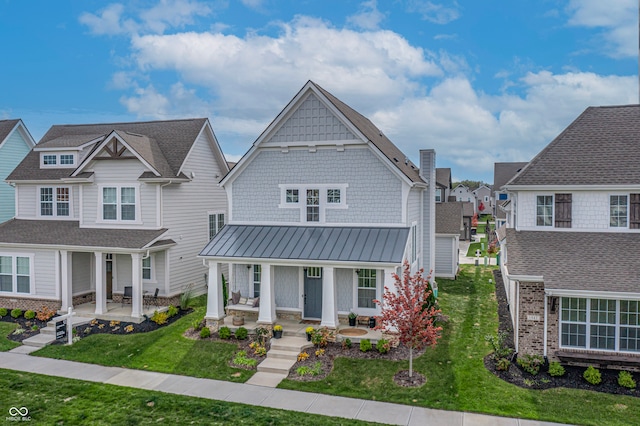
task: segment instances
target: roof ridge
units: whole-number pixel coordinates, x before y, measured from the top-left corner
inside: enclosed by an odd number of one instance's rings
[[[122,125],[141,124],[161,123],[176,122],[192,121],[205,120],[209,119],[205,117],[201,117],[199,118],[173,119],[167,120],[136,121],[127,122],[127,121],[108,123],[92,123],[70,124],[55,124],[50,127],[73,127],[96,126]]]

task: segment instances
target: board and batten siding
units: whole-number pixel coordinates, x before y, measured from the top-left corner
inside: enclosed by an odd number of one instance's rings
[[[22,136],[18,131],[13,131],[0,146],[0,223],[1,223],[14,217],[16,209],[15,200],[15,189],[7,183],[4,180],[24,158],[30,150],[29,146]]]
[[[326,209],[326,224],[371,224],[380,223],[389,224],[402,223],[401,179],[395,174],[366,146],[356,147],[347,146],[342,152],[333,147],[318,147],[317,152],[311,152],[307,149],[292,148],[285,152],[273,149],[260,150],[252,160],[232,183],[233,203],[233,222],[284,223],[300,223],[300,208],[279,208],[281,197],[280,185],[303,185],[311,187],[324,184],[347,185],[345,197],[347,209]],[[304,204],[304,195],[300,194],[300,205]]]
[[[274,271],[274,277],[275,297],[276,307],[291,308],[299,309],[301,304],[300,302],[301,298],[299,286],[300,278],[300,267],[275,266]]]
[[[72,291],[73,295],[80,295],[91,291],[95,289],[95,287],[92,267],[94,257],[93,253],[85,252],[74,252],[69,254],[72,259],[71,277],[72,283]]]
[[[189,285],[193,285],[193,289],[196,294],[206,291],[205,275],[209,271],[197,256],[209,241],[208,220],[208,212],[222,212],[228,221],[226,192],[217,184],[225,173],[221,168],[212,150],[209,133],[204,130],[195,143],[181,171],[193,179],[189,182],[169,185],[162,188],[162,226],[169,229],[167,237],[172,239],[178,244],[169,249],[169,262],[170,280],[169,291],[171,295],[181,293]],[[222,272],[228,280],[228,264],[222,263]]]
[[[94,181],[93,185],[82,186],[83,215],[81,225],[87,227],[95,226],[117,228],[158,228],[157,217],[158,204],[157,195],[157,184],[137,181],[141,174],[149,170],[137,159],[130,160],[103,160],[95,161],[90,169],[94,171]],[[107,186],[112,184],[122,186],[130,185],[139,187],[140,215],[135,222],[141,220],[143,224],[133,224],[126,221],[117,221],[106,223],[96,223],[102,213],[98,211],[100,207],[102,194],[99,188],[103,185]]]
[[[454,278],[457,271],[457,255],[456,238],[451,236],[442,236],[436,235],[435,240],[435,277]]]
[[[338,312],[348,312],[354,309],[353,296],[353,291],[355,283],[355,273],[353,269],[337,268],[335,270],[336,289],[337,307]]]

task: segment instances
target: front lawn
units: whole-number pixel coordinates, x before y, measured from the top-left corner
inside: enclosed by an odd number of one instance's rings
[[[0,351],[7,351],[21,345],[18,343],[8,339],[7,336],[11,333],[16,329],[16,324],[7,322],[0,322]]]
[[[476,250],[480,250],[481,254],[480,259],[484,258],[484,256],[488,256],[492,258],[495,258],[497,254],[496,253],[488,254],[486,250],[488,247],[488,245],[486,237],[483,237],[480,242],[470,243],[467,253],[467,257],[476,257]],[[484,251],[482,248],[482,244],[484,244]]]
[[[586,425],[627,425],[637,423],[633,418],[640,410],[640,399],[588,391],[565,389],[552,389],[543,391],[519,388],[501,380],[486,370],[482,359],[491,351],[483,336],[497,332],[497,303],[495,298],[494,285],[489,283],[492,268],[479,268],[464,264],[457,280],[438,280],[441,309],[450,321],[444,325],[443,337],[435,348],[428,348],[424,355],[414,360],[414,369],[427,377],[427,383],[421,388],[406,388],[395,385],[392,378],[397,371],[408,368],[408,361],[360,360],[338,358],[331,373],[323,380],[313,382],[283,381],[279,387],[291,389],[400,403],[441,409],[479,412],[498,415]]]
[[[211,400],[130,388],[0,369],[0,387],[4,390],[1,407],[6,418],[9,407],[27,407],[31,421],[25,424],[72,425],[152,425],[163,424],[186,425],[193,424],[202,425],[225,424],[262,425],[292,425],[311,424],[334,425],[364,425],[369,423],[358,421],[247,405],[222,401]]]
[[[243,382],[253,375],[255,371],[231,368],[228,363],[237,351],[237,345],[228,343],[187,339],[182,335],[196,319],[201,319],[205,314],[206,298],[200,297],[195,300],[194,312],[181,318],[175,322],[152,332],[126,335],[97,334],[86,337],[71,346],[51,345],[33,353],[33,355],[112,366],[154,371],[198,377],[232,381]]]

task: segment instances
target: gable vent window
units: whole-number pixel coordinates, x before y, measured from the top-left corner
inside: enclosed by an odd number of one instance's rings
[[[572,194],[555,194],[555,228],[571,228],[572,212]]]

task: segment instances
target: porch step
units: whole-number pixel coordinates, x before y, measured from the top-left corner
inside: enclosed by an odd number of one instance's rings
[[[274,349],[273,348],[269,350],[267,354],[267,358],[271,358],[291,360],[297,360],[297,357],[300,352]]]
[[[257,370],[259,372],[263,372],[281,374],[286,377],[288,375],[289,371],[296,361],[295,359],[285,359],[271,358],[267,357],[265,360],[258,365]]]
[[[38,348],[43,347],[52,343],[56,340],[55,335],[43,334],[41,333],[26,339],[22,341],[23,345],[27,346],[38,347]]]
[[[271,346],[271,349],[286,351],[296,352],[296,356],[303,348],[313,347],[312,343],[307,341],[306,337],[290,336],[285,336],[279,339],[272,338],[270,342]]]

